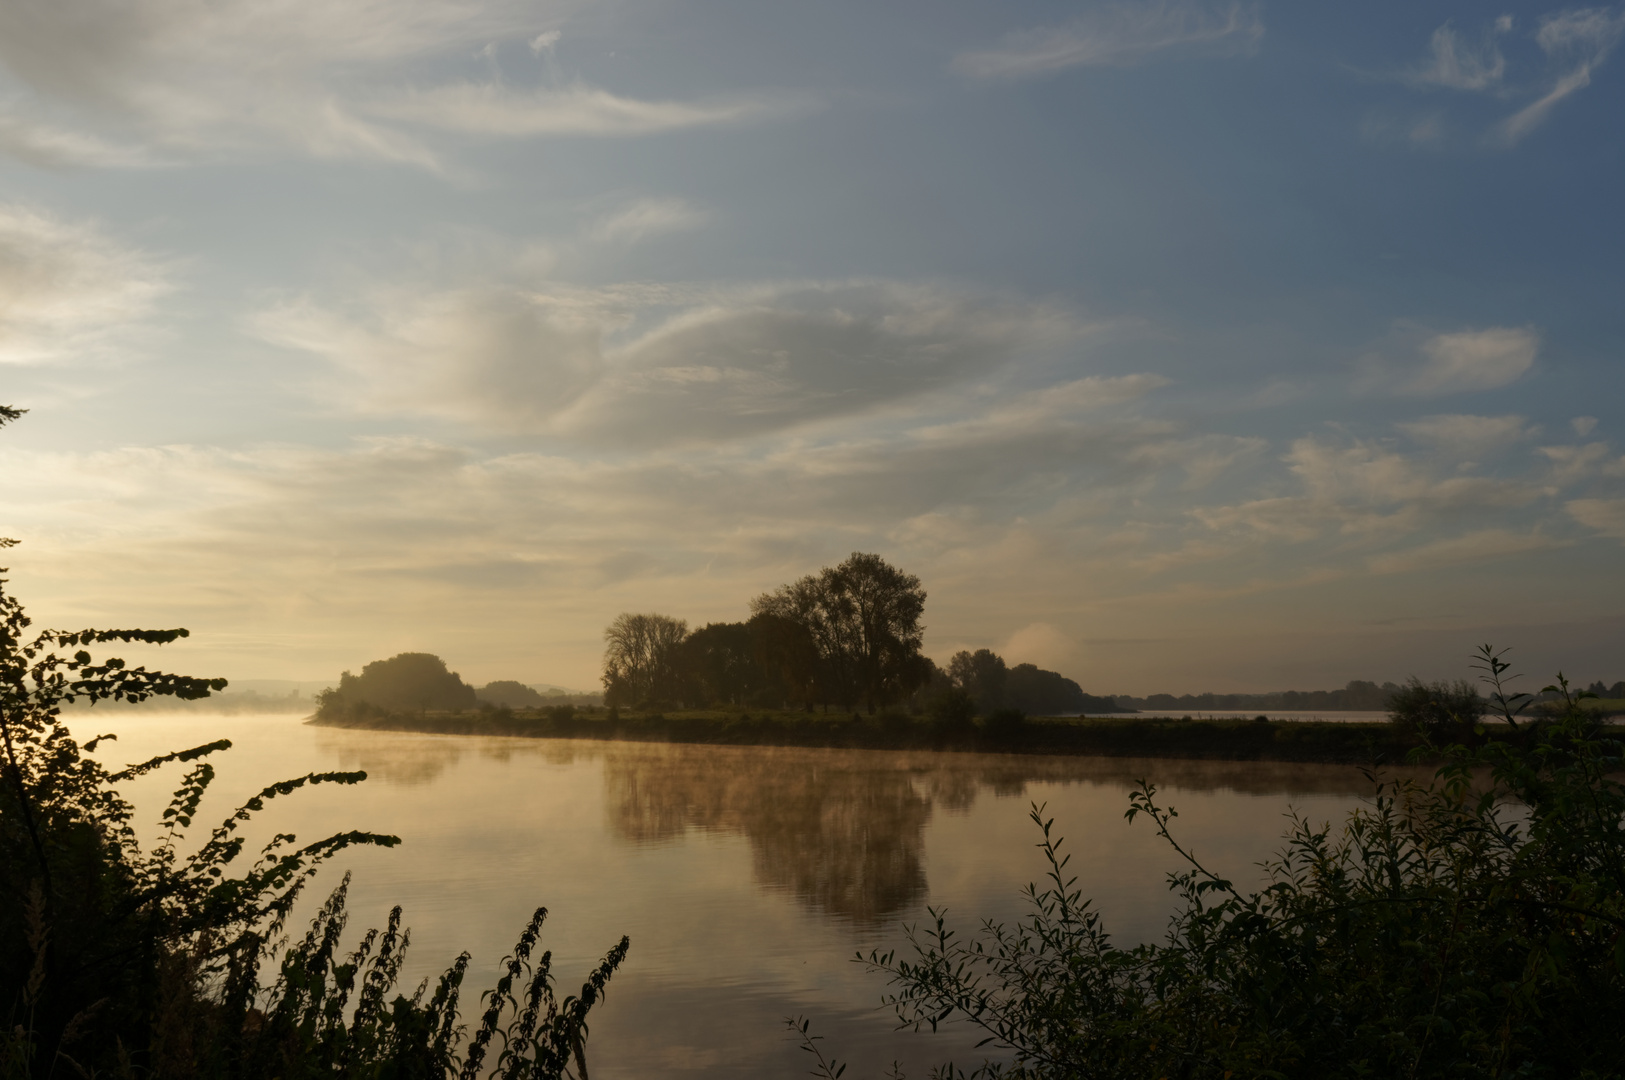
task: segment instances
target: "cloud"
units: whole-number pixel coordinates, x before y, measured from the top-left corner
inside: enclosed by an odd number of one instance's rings
[[[1435,29],[1430,42],[1430,57],[1427,63],[1406,74],[1407,81],[1425,85],[1434,85],[1458,90],[1483,91],[1499,85],[1505,72],[1506,64],[1496,40],[1497,35],[1511,31],[1512,23],[1510,17],[1504,16],[1494,21],[1476,44],[1464,40],[1449,22]]]
[[[800,106],[787,100],[737,98],[695,103],[637,100],[580,84],[560,89],[544,88],[521,91],[496,83],[464,83],[410,91],[369,103],[365,110],[372,115],[463,134],[510,138],[541,136],[630,136],[699,127],[734,124],[779,115]]]
[[[1367,562],[1371,572],[1377,574],[1394,574],[1437,569],[1465,563],[1499,560],[1520,554],[1562,546],[1559,541],[1536,532],[1522,533],[1504,529],[1486,529],[1460,536],[1444,538],[1401,551],[1371,557]]]
[[[343,400],[358,411],[429,415],[616,446],[726,441],[881,409],[998,369],[1021,356],[1061,348],[1087,331],[1071,314],[1038,305],[978,298],[935,287],[879,281],[714,289],[690,296],[612,290],[554,293],[504,286],[442,290],[380,289],[341,309],[301,298],[267,309],[253,323],[259,337],[324,356],[351,378],[348,391],[324,386],[323,399]],[[1112,393],[1104,384],[1057,394]],[[1025,409],[1047,407],[1036,398]]]
[[[1597,418],[1592,416],[1582,416],[1573,418],[1570,422],[1571,428],[1578,436],[1583,438],[1591,433],[1595,428],[1598,422]]]
[[[252,330],[269,342],[322,355],[353,378],[322,388],[322,396],[343,410],[363,413],[432,415],[517,430],[536,429],[574,403],[602,376],[604,326],[589,312],[510,288],[472,287],[446,291],[380,290],[345,312],[326,308],[304,297],[263,310],[252,322]]]
[[[1574,520],[1611,538],[1625,540],[1625,499],[1590,498],[1573,500],[1565,503],[1565,509]]]
[[[503,82],[438,81],[424,76],[482,52],[494,64],[499,42],[527,46],[549,65],[559,23],[579,0],[565,0],[543,10],[519,0],[358,0],[352,3],[292,0],[271,4],[232,0],[201,4],[154,0],[65,0],[52,4],[0,5],[0,149],[51,167],[120,167],[290,152],[319,158],[381,160],[446,172],[449,168],[431,137],[448,132],[487,139],[567,135],[633,136],[783,113],[785,102],[733,99],[692,103],[638,100],[584,84],[515,88]],[[521,72],[520,84],[543,73]]]
[[[1380,443],[1358,440],[1340,443],[1313,437],[1295,439],[1283,460],[1299,488],[1299,493],[1256,499],[1233,505],[1191,510],[1191,516],[1215,532],[1249,534],[1300,544],[1331,532],[1367,543],[1383,541],[1437,527],[1442,522],[1513,511],[1539,499],[1547,488],[1531,479],[1514,476],[1461,476],[1452,471],[1441,475],[1435,463],[1405,455]],[[1458,422],[1485,418],[1440,417],[1421,422],[1421,431],[1447,439],[1465,434],[1471,440],[1489,435],[1488,426]],[[1505,425],[1495,425],[1504,435]]]
[[[1456,414],[1426,416],[1414,421],[1400,422],[1395,425],[1416,441],[1436,447],[1458,458],[1472,460],[1508,447],[1531,436],[1532,432],[1524,417],[1513,415],[1493,417]]]
[[[170,269],[159,259],[111,240],[95,225],[67,222],[45,213],[12,204],[0,204],[0,363],[33,363],[104,353],[139,328],[153,310],[156,300],[172,289]]]
[[[650,198],[638,200],[596,221],[587,232],[593,240],[614,243],[635,243],[650,235],[693,230],[704,224],[709,214],[681,199],[673,198]]]
[[[136,168],[157,165],[158,161],[142,147],[122,145],[91,134],[20,116],[14,107],[0,106],[0,151],[40,167],[58,169],[79,167],[100,168]]]
[[[1256,48],[1265,31],[1257,6],[1239,2],[1221,5],[1204,4],[1187,0],[1153,0],[1141,3],[1109,3],[1064,26],[1011,33],[999,47],[960,54],[953,62],[954,69],[963,75],[985,79],[1014,79],[1034,77],[1075,66],[1131,66],[1165,50],[1193,51],[1221,55],[1248,55]]]
[[[1548,483],[1557,487],[1566,486],[1601,469],[1606,472],[1605,460],[1609,457],[1609,449],[1606,443],[1595,442],[1581,445],[1560,445],[1540,447],[1538,453],[1552,464]]]
[[[1528,328],[1490,328],[1436,335],[1421,347],[1426,360],[1419,370],[1399,388],[1402,393],[1424,396],[1499,388],[1516,380],[1530,369],[1539,350],[1539,336]]]
[[[1603,63],[1625,34],[1625,13],[1602,8],[1570,10],[1543,16],[1535,39],[1549,59],[1563,69],[1549,90],[1540,98],[1511,115],[1501,124],[1500,135],[1507,145],[1515,144],[1544,122],[1559,103],[1590,84],[1593,72]]]

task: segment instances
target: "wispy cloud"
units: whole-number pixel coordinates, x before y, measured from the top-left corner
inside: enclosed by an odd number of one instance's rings
[[[1568,10],[1543,17],[1536,35],[1536,41],[1552,63],[1562,68],[1555,82],[1545,94],[1506,119],[1501,128],[1501,135],[1508,144],[1516,143],[1544,122],[1559,103],[1590,84],[1593,72],[1603,63],[1625,34],[1625,13],[1602,8]]]
[[[634,243],[648,236],[697,229],[707,221],[709,214],[684,200],[676,198],[648,198],[638,200],[598,219],[588,230],[589,237],[602,242],[617,243]]]
[[[1574,520],[1611,538],[1625,540],[1625,499],[1588,498],[1569,501],[1565,505],[1565,509]]]
[[[1435,447],[1459,460],[1475,460],[1515,445],[1531,436],[1533,432],[1523,416],[1511,415],[1491,417],[1459,414],[1430,415],[1413,421],[1400,422],[1396,426],[1415,440]]]
[[[159,297],[172,289],[171,271],[162,260],[114,241],[92,224],[70,222],[27,207],[0,204],[0,363],[29,363],[102,353],[141,328]]]
[[[651,101],[628,98],[579,83],[568,87],[519,90],[497,83],[457,83],[408,92],[372,102],[365,108],[372,115],[464,134],[503,137],[526,137],[542,135],[600,136],[629,136],[699,127],[733,124],[781,115],[802,106],[787,99],[737,98],[704,102]]]
[[[1459,536],[1444,538],[1403,550],[1372,557],[1367,561],[1371,571],[1377,574],[1395,574],[1437,569],[1467,563],[1496,560],[1559,546],[1562,542],[1538,532],[1520,532],[1504,529],[1487,529]]]
[[[1506,70],[1506,62],[1496,38],[1512,31],[1513,23],[1511,16],[1501,16],[1495,20],[1477,41],[1466,40],[1450,22],[1438,27],[1431,36],[1429,60],[1406,74],[1408,80],[1419,84],[1439,86],[1457,90],[1484,91],[1499,85]]]
[[[322,158],[380,160],[454,173],[435,137],[450,133],[486,139],[574,135],[631,136],[780,115],[796,105],[763,97],[734,97],[693,102],[637,99],[577,81],[559,81],[554,54],[572,0],[542,8],[516,0],[472,4],[459,0],[366,0],[341,4],[296,0],[273,4],[226,0],[201,6],[157,0],[77,0],[59,5],[0,5],[0,148],[32,162],[53,166],[114,167],[286,153]],[[503,41],[531,53],[514,86],[494,75],[486,82],[424,80],[422,74],[479,54],[491,59]]]
[[[1063,26],[1012,32],[997,47],[960,54],[953,62],[954,69],[964,75],[985,79],[1016,79],[1032,77],[1075,66],[1126,66],[1137,64],[1158,53],[1173,50],[1225,55],[1245,55],[1256,49],[1265,31],[1258,6],[1246,3],[1208,4],[1190,0],[1155,0],[1143,3],[1108,3]]]
[[[655,291],[643,296],[611,289],[595,293],[504,285],[452,288],[381,287],[343,307],[298,298],[266,310],[255,321],[256,332],[267,340],[322,355],[356,382],[344,399],[369,412],[440,416],[523,431],[548,432],[594,444],[657,445],[674,442],[719,442],[875,410],[996,369],[1024,355],[1076,342],[1086,329],[1072,314],[1039,305],[990,300],[931,286],[865,281],[714,288],[683,298]]]

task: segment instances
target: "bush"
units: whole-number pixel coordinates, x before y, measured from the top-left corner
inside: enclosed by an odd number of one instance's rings
[[[926,716],[933,728],[947,733],[971,730],[975,715],[975,703],[966,691],[958,687],[948,687],[937,694],[927,703]]]
[[[977,1026],[1008,1061],[982,1064],[969,1075],[990,1078],[1495,1076],[1618,1077],[1625,1061],[1625,977],[1625,789],[1617,780],[1625,747],[1613,731],[1595,724],[1559,677],[1563,715],[1549,724],[1519,726],[1484,746],[1423,747],[1447,759],[1431,782],[1374,780],[1374,798],[1333,830],[1296,817],[1262,891],[1244,892],[1211,872],[1178,842],[1171,828],[1177,815],[1148,783],[1131,795],[1127,817],[1145,817],[1188,867],[1170,880],[1182,903],[1164,943],[1118,948],[1067,872],[1068,857],[1041,805],[1032,809],[1049,869],[1046,884],[1027,887],[1030,915],[1014,926],[989,923],[975,936],[961,936],[936,909],[924,930],[911,929],[912,957],[873,951],[864,961],[891,981],[889,1001],[903,1025],[917,1029],[956,1021]],[[841,1065],[818,1055],[822,1075],[837,1075]],[[965,1077],[951,1066],[937,1076]]]
[[[329,898],[301,944],[281,950],[282,929],[304,886],[325,860],[352,845],[398,845],[394,836],[346,830],[301,846],[293,835],[276,834],[247,867],[240,827],[273,800],[318,784],[359,784],[362,772],[315,773],[272,784],[238,808],[195,846],[188,835],[215,773],[208,759],[232,745],[222,739],[110,772],[93,755],[113,734],[79,743],[60,721],[63,706],[167,697],[194,701],[226,687],[225,679],[208,680],[132,667],[119,658],[95,659],[90,650],[114,642],[160,645],[188,636],[187,630],[30,631],[31,621],[0,578],[0,889],[0,1076],[9,1080],[66,1075],[250,1080],[322,1076],[473,1079],[489,1072],[485,1058],[494,1036],[504,1037],[495,1065],[503,1077],[560,1077],[572,1062],[584,1077],[585,1017],[627,952],[624,937],[575,995],[556,1002],[546,955],[532,968],[529,957],[545,912],[539,909],[517,945],[465,1050],[457,1005],[467,954],[445,974],[431,1000],[398,995],[388,1002],[408,939],[396,908],[383,935],[369,931],[346,961],[335,960],[344,924],[344,884]],[[165,834],[151,852],[138,847],[121,784],[170,764],[189,765],[163,816]],[[370,707],[328,690],[322,708],[350,712]],[[21,411],[0,406],[0,425],[16,419]],[[278,972],[270,986],[260,984],[261,970]]]
[[[993,740],[1007,740],[1019,735],[1027,727],[1027,715],[1019,709],[998,709],[984,716],[980,722],[984,734]]]
[[[1389,696],[1387,707],[1391,722],[1402,731],[1442,743],[1471,741],[1488,704],[1472,684],[1464,680],[1426,684],[1413,676],[1406,685]]]

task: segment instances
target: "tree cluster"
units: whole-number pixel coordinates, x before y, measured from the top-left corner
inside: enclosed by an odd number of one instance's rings
[[[951,658],[944,675],[950,686],[967,696],[977,713],[989,715],[1001,710],[1014,710],[1028,715],[1051,716],[1099,714],[1133,711],[1119,705],[1115,699],[1086,694],[1076,682],[1057,673],[1026,662],[1009,668],[1002,657],[988,649],[979,649],[974,652],[962,650]]]
[[[750,620],[743,623],[712,623],[690,634],[686,621],[654,613],[620,615],[605,631],[606,646],[603,678],[606,705],[668,705],[721,703],[767,707],[828,707],[875,710],[904,699],[931,680],[931,662],[920,653],[925,592],[918,578],[889,565],[879,555],[855,553],[845,561],[752,600]]]
[[[342,702],[352,705],[364,703],[380,709],[398,711],[456,710],[474,708],[477,703],[476,691],[448,668],[440,657],[427,653],[403,653],[388,659],[370,662],[364,666],[359,676],[343,671],[337,691],[329,689],[321,695],[323,707],[328,707],[335,692]]]

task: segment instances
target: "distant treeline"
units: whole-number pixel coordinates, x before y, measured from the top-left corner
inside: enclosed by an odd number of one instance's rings
[[[359,675],[344,671],[337,687],[324,690],[315,701],[319,715],[330,717],[349,715],[361,706],[392,712],[462,711],[484,708],[528,709],[600,705],[600,695],[558,693],[544,694],[532,687],[513,680],[497,680],[477,689],[449,669],[440,657],[427,653],[404,653],[366,664]]]
[[[1142,699],[1119,694],[1117,700],[1139,711],[1185,713],[1239,710],[1296,711],[1382,711],[1387,708],[1389,699],[1402,688],[1393,682],[1378,683],[1353,679],[1341,690],[1285,691],[1250,694],[1227,694],[1205,693],[1193,695],[1152,694]]]
[[[174,697],[151,697],[140,703],[106,700],[92,704],[88,697],[76,697],[73,702],[62,702],[61,709],[65,712],[84,712],[93,708],[104,712],[110,709],[143,709],[153,712],[192,712],[216,715],[271,714],[308,714],[316,704],[314,695],[293,691],[286,694],[268,694],[255,691],[234,691],[227,689],[199,699],[187,700]]]
[[[1391,682],[1378,683],[1353,679],[1342,690],[1284,691],[1253,694],[1155,694],[1142,698],[1117,694],[1115,700],[1130,709],[1143,712],[1185,714],[1205,712],[1253,710],[1278,712],[1341,711],[1390,711],[1397,695],[1401,695],[1414,683],[1401,686]],[[1625,681],[1618,681],[1610,686],[1599,680],[1587,687],[1586,691],[1605,701],[1625,699]],[[1555,700],[1555,693],[1533,694],[1534,704]]]

